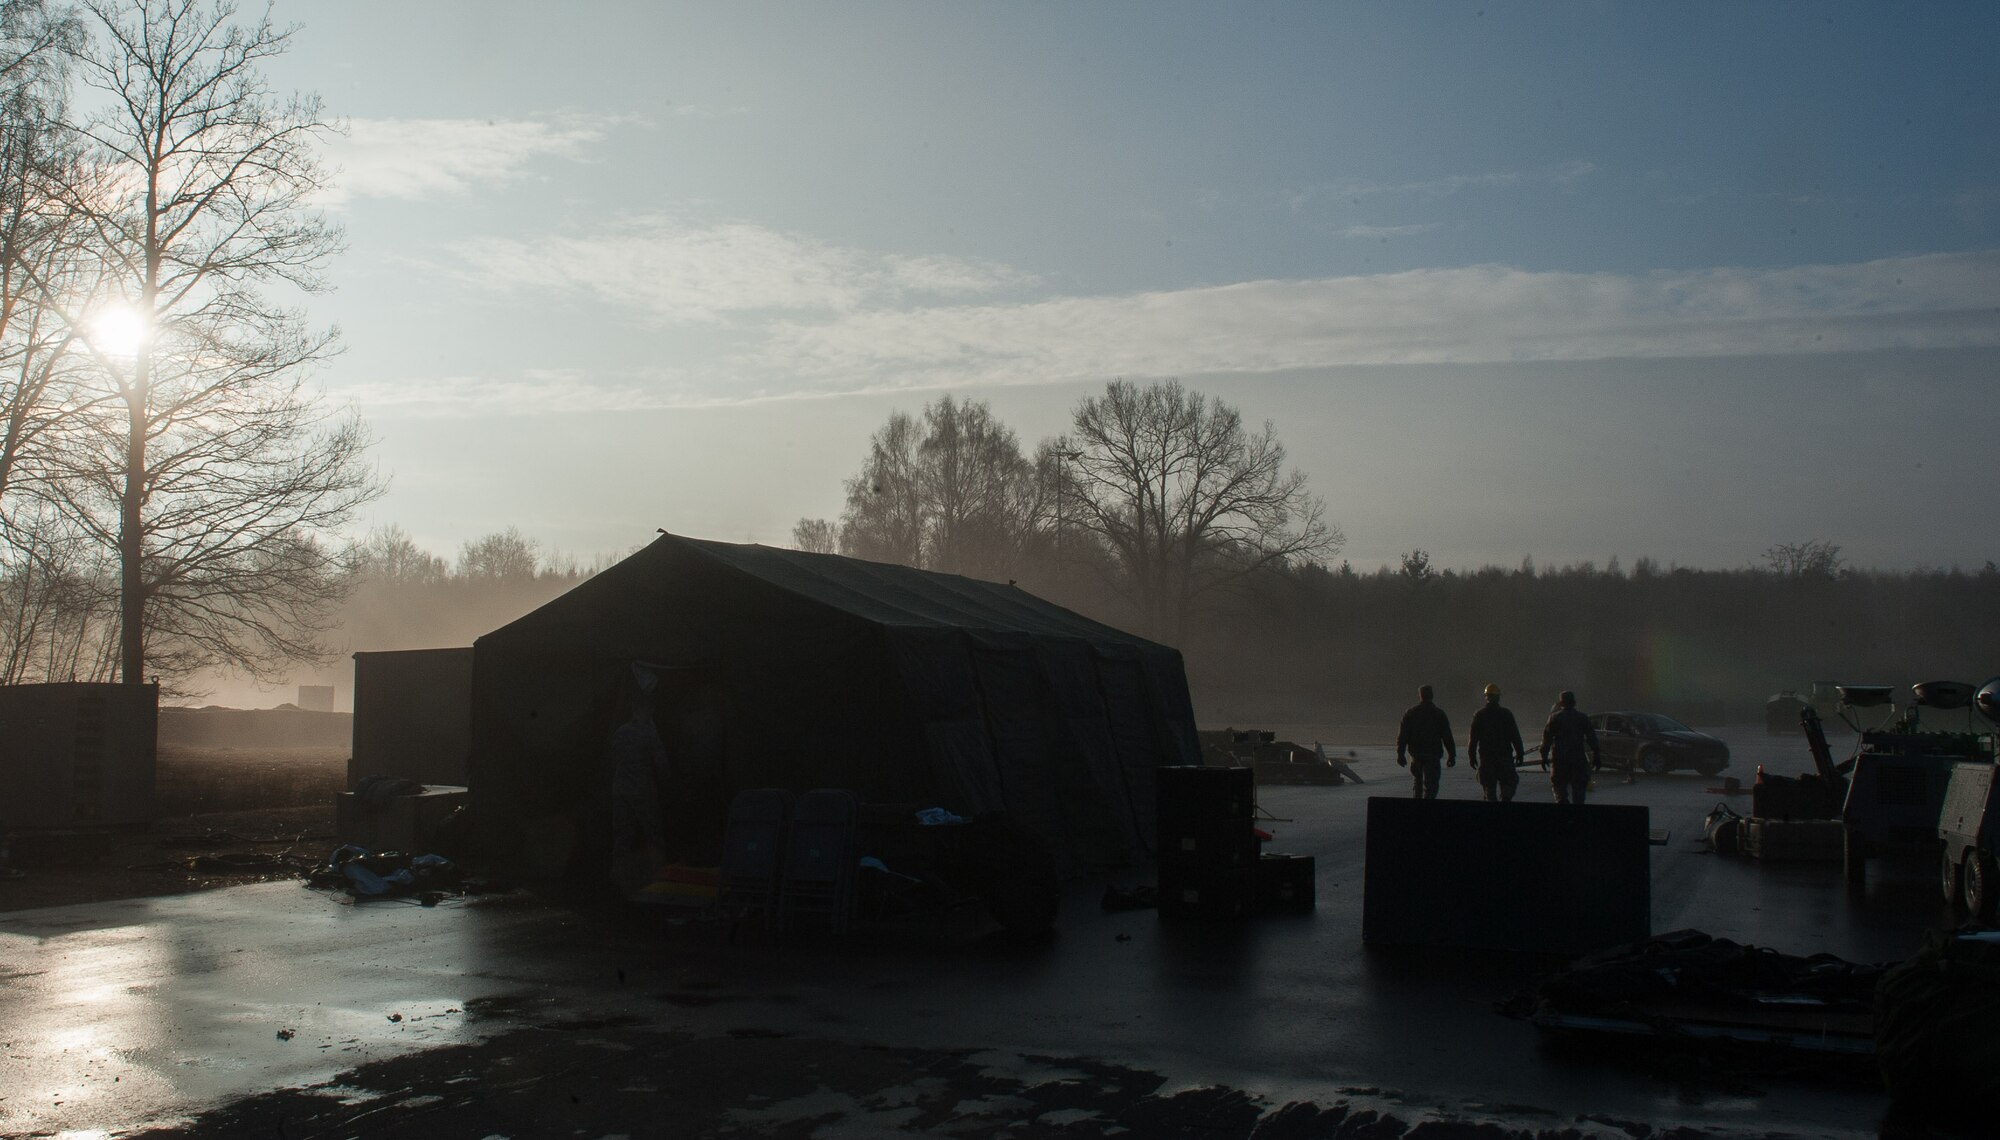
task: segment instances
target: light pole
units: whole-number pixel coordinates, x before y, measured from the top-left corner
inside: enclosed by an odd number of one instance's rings
[[[1066,519],[1064,507],[1067,494],[1067,473],[1069,461],[1081,457],[1080,449],[1062,447],[1051,448],[1051,454],[1057,461],[1055,569],[1055,583],[1058,593],[1064,582],[1066,559]]]

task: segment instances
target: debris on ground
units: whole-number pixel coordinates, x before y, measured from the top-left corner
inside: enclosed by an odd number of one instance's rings
[[[1929,931],[1916,955],[1884,972],[1877,990],[1877,1058],[1894,1103],[1946,1122],[1984,1122],[1988,1127],[2000,1112],[2000,931],[1969,927],[1956,931]]]
[[[1800,957],[1683,929],[1583,957],[1502,1005],[1501,1011],[1551,1031],[1650,1038],[1690,1045],[1726,1042],[1759,1050],[1792,1050],[1865,1056],[1874,1054],[1876,988],[1889,966],[1854,964],[1827,953]]]
[[[435,906],[448,894],[462,894],[472,887],[457,864],[441,855],[388,851],[377,853],[349,843],[335,849],[324,862],[310,868],[304,876],[307,887],[340,890],[359,900],[410,898],[425,906]]]

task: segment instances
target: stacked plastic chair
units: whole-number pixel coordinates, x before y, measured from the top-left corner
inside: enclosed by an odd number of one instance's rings
[[[771,920],[778,917],[781,881],[785,870],[784,852],[792,811],[792,795],[785,789],[766,788],[742,790],[733,798],[725,830],[718,894],[719,905],[739,915],[760,914]]]
[[[852,913],[856,861],[855,838],[858,802],[852,792],[836,789],[817,789],[800,794],[793,802],[785,849],[779,896],[779,927],[787,930],[819,923],[834,931],[845,931]]]

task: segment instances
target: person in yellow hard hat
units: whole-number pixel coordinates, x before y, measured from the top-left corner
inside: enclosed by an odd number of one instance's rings
[[[1525,756],[1524,743],[1514,715],[1500,703],[1501,692],[1497,684],[1488,683],[1484,690],[1484,703],[1472,719],[1467,750],[1469,761],[1484,791],[1484,798],[1490,802],[1507,802],[1513,799],[1519,784],[1517,768]]]

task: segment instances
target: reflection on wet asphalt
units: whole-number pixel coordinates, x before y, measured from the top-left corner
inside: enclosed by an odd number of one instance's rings
[[[186,896],[0,915],[0,1021],[6,1026],[0,1133],[125,1128],[212,1112],[203,1129],[259,1133],[260,1122],[318,1120],[331,1135],[366,1116],[370,1134],[415,1135],[448,1119],[453,1133],[533,1135],[582,1127],[661,1135],[644,1114],[669,1103],[692,1135],[771,1134],[813,1120],[848,1136],[912,1129],[950,1135],[1097,1135],[1115,1125],[1145,1136],[1147,1119],[1209,1120],[1211,1135],[1322,1135],[1368,1123],[1379,1136],[1446,1122],[1617,1136],[1667,1135],[1680,1126],[1730,1135],[1872,1136],[1885,1103],[1867,1075],[1727,1067],[1553,1043],[1493,1008],[1552,965],[1516,955],[1370,950],[1359,943],[1365,797],[1406,791],[1395,767],[1364,750],[1365,787],[1271,787],[1260,792],[1275,850],[1318,856],[1318,911],[1219,927],[1162,923],[1152,911],[1102,912],[1099,881],[1071,891],[1055,938],[1027,946],[950,927],[867,928],[846,939],[787,940],[707,926],[605,925],[524,895],[464,898],[436,907],[358,905],[282,882]],[[1715,781],[1680,775],[1599,787],[1600,802],[1647,804],[1672,839],[1652,852],[1654,930],[1691,928],[1792,953],[1830,952],[1859,962],[1901,959],[1943,915],[1928,868],[1874,867],[1866,894],[1849,896],[1832,865],[1769,866],[1704,853],[1699,830]],[[1802,744],[1733,734],[1739,772],[1805,770]],[[1473,798],[1478,789],[1463,769],[1447,774],[1446,796]]]

